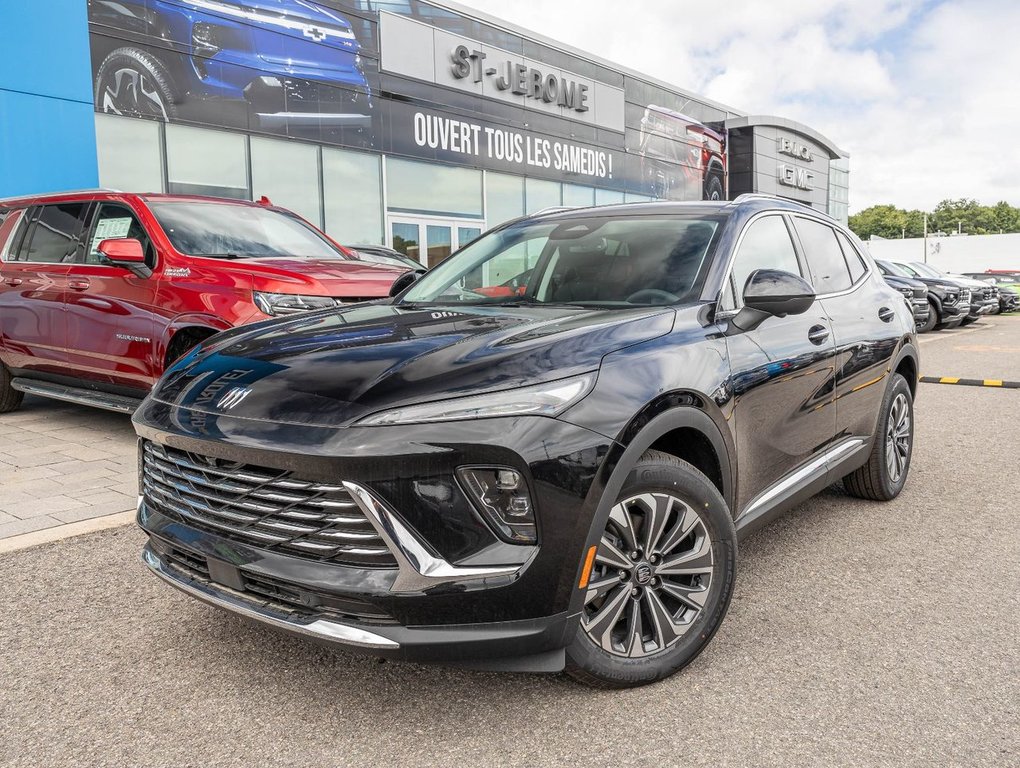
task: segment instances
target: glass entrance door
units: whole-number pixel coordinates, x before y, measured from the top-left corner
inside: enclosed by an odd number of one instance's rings
[[[390,217],[389,229],[390,247],[418,261],[430,269],[440,263],[450,255],[478,237],[482,231],[481,223],[474,221],[467,222],[447,219]]]

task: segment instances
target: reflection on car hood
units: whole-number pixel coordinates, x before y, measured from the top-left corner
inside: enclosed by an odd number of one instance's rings
[[[667,307],[615,310],[564,308],[439,307],[415,308],[386,304],[357,306],[343,311],[318,312],[229,332],[172,367],[153,390],[153,399],[199,411],[278,422],[338,426],[380,409],[480,392],[509,389],[596,370],[605,354],[670,332],[676,312]]]
[[[400,268],[369,264],[361,261],[340,259],[285,258],[240,259],[224,262],[235,268],[240,268],[252,274],[254,290],[313,295],[327,295],[337,297],[383,298],[388,296],[389,289],[395,279],[406,271]],[[260,285],[260,278],[266,279],[266,285]]]

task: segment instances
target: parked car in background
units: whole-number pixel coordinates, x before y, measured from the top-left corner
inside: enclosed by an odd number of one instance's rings
[[[927,327],[931,318],[932,310],[928,301],[928,288],[924,283],[907,277],[894,274],[888,274],[882,273],[887,284],[901,293],[908,304],[911,308],[917,329],[923,332]]]
[[[353,257],[367,262],[408,269],[423,274],[427,269],[423,264],[408,256],[395,250],[384,246],[368,244],[362,245],[342,246],[343,250]]]
[[[836,481],[860,499],[890,500],[903,489],[910,468],[919,359],[912,311],[877,272],[856,236],[824,214],[782,199],[750,195],[729,203],[646,203],[536,215],[495,228],[423,276],[401,274],[393,301],[314,313],[222,334],[197,347],[169,370],[133,417],[140,439],[141,493],[138,520],[147,536],[142,558],[155,575],[198,599],[292,633],[383,657],[522,671],[566,671],[584,683],[607,689],[641,685],[669,676],[696,658],[720,627],[733,591],[739,538]],[[525,291],[490,295],[516,271]]]
[[[131,412],[168,365],[201,341],[222,330],[274,317],[386,297],[394,280],[405,271],[346,259],[329,239],[298,216],[249,202],[211,198],[90,191],[0,201],[0,412],[16,408],[25,392]]]
[[[991,313],[998,305],[997,290],[987,284],[958,275],[950,274],[936,268],[929,264],[918,262],[899,264],[907,271],[918,277],[924,276],[952,281],[969,291],[969,304],[960,325],[966,325],[975,321],[982,315]]]
[[[970,291],[955,281],[939,278],[933,278],[908,269],[905,265],[883,260],[875,260],[876,265],[884,276],[904,277],[923,283],[927,288],[927,299],[929,306],[929,316],[925,324],[919,330],[926,332],[938,329],[958,327],[966,316],[970,309]]]
[[[995,274],[983,273],[963,273],[967,277],[994,285],[999,290],[999,312],[1011,312],[1020,309],[1020,275]]]

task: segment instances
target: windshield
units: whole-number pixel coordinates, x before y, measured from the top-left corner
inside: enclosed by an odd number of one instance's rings
[[[521,222],[483,236],[431,271],[409,290],[402,301],[409,303],[474,304],[563,304],[608,307],[672,304],[695,297],[702,269],[721,217],[675,215],[667,217],[578,217],[552,222]]]
[[[933,278],[945,278],[948,276],[937,269],[927,264],[914,262],[910,264],[908,268],[913,270],[918,274]]]
[[[313,229],[297,219],[279,212],[260,207],[208,202],[162,202],[149,204],[150,209],[176,250],[186,255],[225,258],[252,258],[297,257],[338,259],[343,258],[332,245]]]
[[[893,275],[909,278],[915,277],[914,274],[906,269],[901,265],[892,262],[880,261],[878,263],[883,272]]]

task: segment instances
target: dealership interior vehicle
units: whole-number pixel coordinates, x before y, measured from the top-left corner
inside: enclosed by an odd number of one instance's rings
[[[853,234],[823,214],[779,198],[747,194],[730,203],[648,203],[573,210],[530,217],[496,228],[422,276],[409,272],[399,278],[392,301],[319,311],[224,333],[199,345],[169,369],[132,417],[140,439],[139,523],[148,536],[142,559],[157,576],[194,597],[273,627],[389,658],[524,671],[565,671],[594,687],[624,687],[649,683],[679,671],[702,651],[722,622],[734,587],[738,538],[836,481],[861,499],[888,500],[899,494],[908,476],[913,446],[913,401],[919,368],[913,313],[901,293],[886,284]],[[521,292],[485,291],[526,273]]]
[[[337,251],[335,244],[302,219],[254,203],[210,198],[130,194],[98,190],[0,201],[0,413],[18,407],[25,392],[126,412],[131,412],[168,365],[200,341],[229,328],[282,315],[386,297],[394,280],[405,270],[351,260]]]
[[[928,318],[924,325],[918,329],[922,332],[927,332],[960,326],[970,309],[970,289],[949,278],[935,277],[912,270],[903,264],[882,260],[875,260],[876,266],[885,277],[904,277],[924,284],[927,288],[927,298],[930,310]]]

